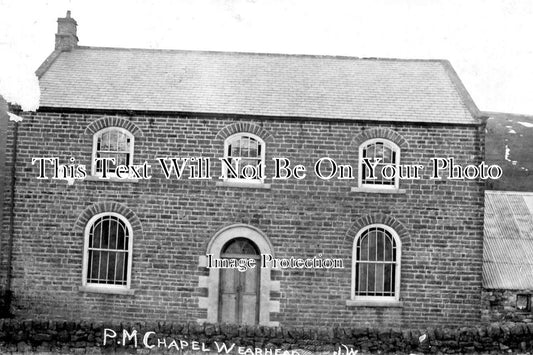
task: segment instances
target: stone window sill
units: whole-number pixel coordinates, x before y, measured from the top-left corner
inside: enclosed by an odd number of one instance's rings
[[[368,300],[346,300],[346,305],[348,306],[363,307],[379,307],[398,308],[402,308],[403,306],[403,302],[399,301],[390,301]]]
[[[92,175],[88,176],[83,180],[88,181],[93,181],[112,182],[133,182],[137,183],[140,179],[135,179],[127,178],[121,179],[116,177],[102,178],[98,176],[95,176]]]
[[[390,194],[403,194],[407,193],[405,189],[395,189],[379,188],[359,187],[352,187],[351,190],[353,192],[373,193]]]
[[[130,289],[114,288],[103,287],[95,286],[80,286],[79,289],[80,292],[95,293],[106,294],[127,295],[134,295],[135,291]]]
[[[271,189],[271,184],[263,183],[252,182],[248,182],[242,181],[244,182],[236,181],[220,181],[216,183],[216,186],[229,187],[245,188],[266,189]]]

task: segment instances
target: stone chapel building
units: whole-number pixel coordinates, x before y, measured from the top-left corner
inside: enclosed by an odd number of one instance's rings
[[[39,319],[197,322],[297,326],[337,325],[393,326],[465,325],[480,322],[481,310],[484,184],[481,180],[430,179],[432,157],[454,158],[456,164],[479,164],[483,159],[485,121],[448,61],[194,51],[91,47],[78,45],[77,22],[68,15],[58,20],[55,49],[37,71],[41,89],[40,108],[35,112],[23,112],[21,123],[2,118],[7,134],[0,151],[5,160],[1,233],[1,287],[11,313],[18,317]],[[369,177],[364,158],[381,168],[388,164],[422,164],[421,179]],[[253,260],[258,264],[265,255],[284,262],[276,268],[208,268],[209,256],[218,260]],[[290,167],[305,166],[305,177],[274,178],[275,158],[290,159]],[[173,168],[170,158],[189,158],[180,179],[175,175],[183,160]],[[316,175],[313,167],[323,157],[320,168],[323,178]],[[353,168],[338,169],[330,179],[333,163]],[[170,170],[168,179],[159,159]],[[138,167],[133,169],[115,169],[119,165]]]

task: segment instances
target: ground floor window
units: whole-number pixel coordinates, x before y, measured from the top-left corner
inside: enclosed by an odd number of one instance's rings
[[[353,260],[352,300],[384,300],[397,301],[399,298],[399,290],[400,260],[401,244],[396,232],[390,227],[383,225],[370,225],[360,231],[354,241]]]
[[[124,217],[116,213],[101,213],[90,219],[86,227],[85,236],[83,276],[83,286],[89,285],[102,287],[129,288],[131,261],[132,233],[130,224]]]

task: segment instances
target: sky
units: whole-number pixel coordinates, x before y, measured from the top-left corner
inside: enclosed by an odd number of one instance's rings
[[[35,110],[38,106],[39,91],[34,72],[53,50],[58,17],[64,17],[68,9],[78,24],[79,45],[89,46],[229,51],[274,53],[336,55],[362,57],[449,59],[480,110],[528,114],[533,115],[533,0],[375,0],[371,1],[345,0],[133,0],[126,1],[76,0],[0,0],[0,92],[7,100],[21,104],[25,110]]]

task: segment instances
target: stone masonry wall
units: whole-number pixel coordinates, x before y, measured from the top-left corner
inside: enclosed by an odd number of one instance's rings
[[[533,292],[525,290],[483,290],[482,297],[482,320],[487,323],[492,322],[514,322],[533,323],[533,312],[531,306]],[[517,306],[517,295],[522,295],[528,299],[529,299],[529,306],[524,309],[519,309]]]
[[[99,321],[105,319],[121,321],[162,321],[185,322],[206,318],[206,311],[199,307],[198,298],[206,296],[207,289],[198,286],[200,277],[209,273],[197,264],[213,235],[226,226],[241,223],[256,227],[270,239],[276,257],[309,257],[342,258],[344,269],[279,270],[271,277],[280,283],[280,289],[269,296],[281,306],[271,319],[283,326],[306,326],[320,324],[327,326],[415,326],[476,324],[480,319],[483,222],[483,181],[428,180],[430,157],[454,157],[457,164],[479,163],[482,159],[483,130],[475,126],[433,125],[426,124],[296,120],[292,119],[129,115],[117,116],[132,123],[143,132],[135,141],[134,164],[152,164],[152,179],[135,182],[81,181],[37,180],[38,166],[30,164],[33,157],[57,157],[65,165],[71,157],[90,168],[93,138],[86,128],[105,115],[84,113],[41,112],[27,114],[20,124],[15,207],[15,231],[13,261],[13,314],[22,318]],[[133,236],[132,295],[113,295],[81,292],[83,230],[75,225],[84,210],[93,205],[111,201],[118,202],[134,212],[140,221],[143,233]],[[347,306],[351,290],[353,236],[349,233],[357,222],[373,216],[384,216],[398,222],[406,232],[402,240],[400,308]],[[354,167],[357,176],[358,148],[353,139],[375,128],[394,131],[409,144],[401,153],[401,164],[423,164],[424,179],[400,181],[404,194],[352,192],[358,180],[321,180],[312,173],[314,161],[326,156]],[[254,124],[271,135],[266,151],[268,189],[241,188],[217,185],[224,142],[217,134],[235,123]],[[166,157],[209,157],[213,159],[213,179],[204,181],[165,179],[155,158]],[[271,180],[272,157],[286,157],[307,167],[308,176],[301,180]]]
[[[377,329],[342,327],[320,327],[310,328],[250,326],[170,323],[142,324],[115,324],[45,321],[26,321],[0,320],[0,353],[59,353],[94,354],[113,353],[226,354],[227,349],[229,354],[254,355],[306,355],[314,353],[331,354],[334,350],[339,355],[348,355],[376,353],[410,354],[415,353],[445,353],[449,354],[522,352],[533,351],[533,324],[495,324],[477,327],[408,329],[404,328],[385,328]]]

